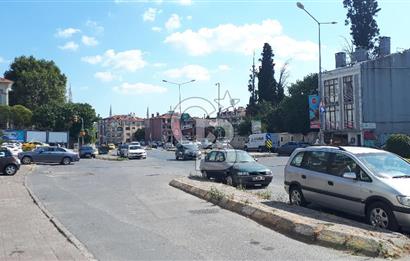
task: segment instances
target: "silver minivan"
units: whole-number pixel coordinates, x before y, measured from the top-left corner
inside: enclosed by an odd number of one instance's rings
[[[285,188],[288,193],[291,204],[303,206],[309,203],[316,203],[323,206],[356,215],[366,217],[367,221],[373,226],[397,231],[401,228],[408,230],[410,226],[410,164],[405,160],[395,154],[381,150],[361,147],[334,147],[318,146],[298,149],[292,154],[285,168]]]

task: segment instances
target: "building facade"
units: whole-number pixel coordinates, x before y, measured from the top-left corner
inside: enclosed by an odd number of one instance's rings
[[[173,126],[174,124],[174,129],[179,130],[179,114],[171,111],[161,115],[157,112],[155,116],[153,113],[149,119],[145,119],[145,142],[152,142],[175,143],[175,139],[181,139],[178,137],[178,133],[173,134]]]
[[[410,99],[410,50],[399,53],[391,54],[386,53],[380,58],[358,62],[353,65],[341,67],[334,70],[323,73],[322,82],[324,89],[324,105],[325,109],[324,120],[325,142],[346,145],[382,146],[390,135],[397,133],[410,134],[410,111],[407,104]]]
[[[145,127],[144,119],[137,117],[133,114],[127,115],[116,115],[103,119],[98,122],[98,139],[101,144],[105,144],[112,143],[116,144],[127,143],[133,141],[133,137],[136,131]]]
[[[13,82],[11,81],[0,77],[0,105],[9,105],[9,93],[11,90]]]

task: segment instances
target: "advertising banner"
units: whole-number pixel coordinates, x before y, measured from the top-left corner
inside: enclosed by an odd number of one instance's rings
[[[3,133],[3,134],[1,138],[6,141],[12,141],[25,142],[25,131],[21,130],[6,130],[1,132]]]
[[[310,128],[313,129],[320,129],[320,125],[319,108],[319,96],[317,95],[309,95],[308,100],[309,98],[309,110]]]

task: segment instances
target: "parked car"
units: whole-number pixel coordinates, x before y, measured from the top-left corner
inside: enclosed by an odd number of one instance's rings
[[[91,146],[82,146],[79,150],[79,154],[80,158],[95,158],[96,154],[96,149]]]
[[[108,149],[111,150],[115,150],[116,148],[114,144],[113,143],[109,143],[108,145]]]
[[[129,159],[136,159],[134,158],[141,159],[146,159],[147,155],[146,151],[140,146],[138,145],[129,145],[127,150],[124,156],[128,158]]]
[[[165,143],[163,147],[165,150],[171,150],[175,149],[175,147],[172,143],[168,142],[170,143]]]
[[[16,174],[20,167],[20,160],[13,156],[11,152],[7,149],[0,149],[0,172],[6,175],[12,175]]]
[[[17,147],[19,146],[11,143],[3,143],[1,146],[1,148],[7,149],[11,152],[13,156],[18,156],[19,153],[23,151],[20,147]]]
[[[104,145],[102,145],[97,148],[99,156],[100,155],[105,155],[109,153],[109,150],[108,146]]]
[[[371,148],[355,147],[331,147],[319,146],[299,149],[293,153],[285,168],[285,188],[289,195],[290,203],[297,205],[304,206],[311,202],[354,215],[365,217],[368,223],[373,226],[396,231],[400,228],[409,229],[410,225],[410,163],[393,153]]]
[[[265,166],[256,162],[256,160],[246,152],[241,150],[226,149],[224,150],[213,150],[207,154],[207,155],[200,163],[200,168],[203,178],[209,179],[212,178],[217,180],[226,182],[228,185],[235,186],[241,185],[245,187],[248,186],[256,186],[265,187],[269,185],[272,180],[272,171]]]
[[[212,146],[213,149],[231,149],[232,147],[229,140],[217,140]]]
[[[117,153],[117,155],[121,157],[125,157],[126,153],[127,153],[128,147],[130,145],[126,144],[121,144],[123,145],[118,146]]]
[[[176,149],[175,154],[176,160],[183,160],[200,158],[201,156],[201,152],[196,144],[191,143],[185,144],[178,143],[176,146]]]
[[[288,142],[277,149],[278,156],[279,155],[283,155],[290,156],[293,152],[295,150],[298,148],[304,148],[310,146],[310,144],[309,143],[301,142]]]
[[[213,144],[213,143],[209,141],[209,140],[205,138],[206,139],[201,139],[200,142],[201,145],[200,145],[202,149],[211,149]]]
[[[31,151],[36,148],[41,146],[43,147],[48,146],[48,144],[36,141],[30,141],[32,142],[27,142],[22,144],[22,150],[25,151]]]
[[[32,151],[19,153],[18,157],[23,164],[38,163],[59,163],[64,165],[68,165],[72,162],[79,161],[79,155],[72,151],[65,148],[50,146],[46,147],[39,147]]]

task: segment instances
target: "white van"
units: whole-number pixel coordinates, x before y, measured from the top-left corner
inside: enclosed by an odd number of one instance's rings
[[[259,134],[251,134],[248,139],[248,141],[245,145],[244,149],[247,151],[260,151],[260,152],[269,150],[266,146],[266,142],[268,139],[272,140],[272,147],[271,151],[276,151],[280,144],[278,138],[279,140],[279,135],[276,133],[263,133]]]

